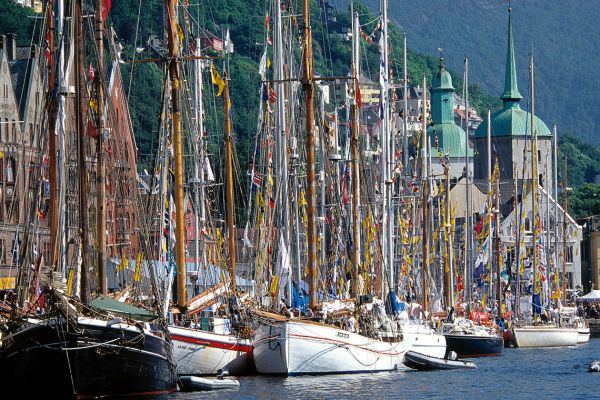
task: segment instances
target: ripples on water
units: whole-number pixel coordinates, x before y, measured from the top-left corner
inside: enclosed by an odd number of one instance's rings
[[[573,348],[553,349],[504,349],[502,357],[475,359],[478,369],[472,370],[422,372],[418,371],[347,375],[309,376],[282,378],[256,376],[240,378],[240,389],[210,392],[178,393],[166,398],[172,400],[217,399],[265,400],[294,399],[418,399],[526,399],[530,400],[549,399],[591,399],[600,398],[600,373],[588,373],[587,368],[592,359],[600,359],[600,339],[592,339],[590,343]]]

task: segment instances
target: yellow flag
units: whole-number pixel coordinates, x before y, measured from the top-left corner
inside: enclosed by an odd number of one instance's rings
[[[302,206],[307,206],[307,202],[306,200],[304,191],[302,191],[299,196],[299,202],[298,200],[299,206],[304,207]]]
[[[278,279],[279,279],[277,275],[276,275],[272,277],[272,279],[270,287],[270,293],[272,297],[276,297],[275,296],[277,292],[278,284]]]
[[[70,295],[72,294],[73,285],[74,281],[75,269],[73,268],[72,267],[69,271],[68,277],[67,280],[67,294]]]
[[[179,40],[179,44],[181,48],[183,46],[184,38],[184,34],[182,29],[178,23],[177,26]]]
[[[142,256],[141,252],[138,252],[136,258],[136,262],[134,274],[133,278],[134,282],[139,282],[141,278],[141,270]]]
[[[224,82],[218,72],[214,66],[214,64],[211,64],[211,74],[212,82],[213,84],[218,86],[218,91],[217,96],[220,96],[224,88],[225,83]]]
[[[2,151],[0,151],[0,160],[3,159],[4,155]]]

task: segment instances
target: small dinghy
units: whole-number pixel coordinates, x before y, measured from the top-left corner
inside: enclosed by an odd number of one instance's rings
[[[238,380],[228,377],[227,371],[222,371],[214,378],[191,376],[179,376],[180,390],[188,392],[195,391],[204,391],[226,389],[238,389],[240,385]]]
[[[449,354],[449,358],[439,358],[433,357],[412,351],[408,351],[405,355],[403,363],[406,366],[413,369],[426,371],[435,370],[464,369],[473,369],[477,367],[473,362],[460,360],[456,359],[456,354],[452,352]]]
[[[600,372],[600,361],[596,360],[590,364],[588,371],[591,372]]]

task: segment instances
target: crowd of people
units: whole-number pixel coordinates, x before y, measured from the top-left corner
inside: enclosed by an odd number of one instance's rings
[[[578,316],[588,319],[600,319],[600,301],[580,301],[577,308],[578,312]]]

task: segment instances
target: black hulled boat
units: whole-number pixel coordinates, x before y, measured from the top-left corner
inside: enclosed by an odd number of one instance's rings
[[[447,353],[454,351],[460,358],[469,358],[489,356],[497,356],[501,354],[504,346],[504,341],[502,335],[497,335],[480,326],[476,326],[470,321],[457,324],[451,325],[444,334],[446,339]]]
[[[48,292],[50,310],[43,318],[23,320],[4,330],[0,363],[0,371],[8,398],[43,398],[50,394],[59,399],[76,399],[121,396],[155,395],[173,392],[176,388],[176,367],[173,359],[171,343],[163,328],[149,322],[128,320],[116,313],[109,314],[100,309],[89,307],[83,309],[58,293]]]

